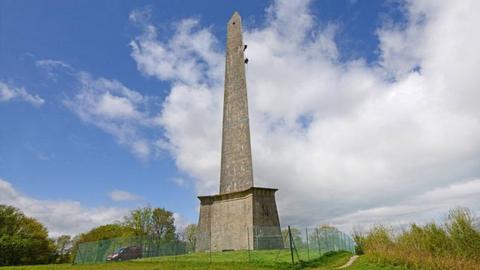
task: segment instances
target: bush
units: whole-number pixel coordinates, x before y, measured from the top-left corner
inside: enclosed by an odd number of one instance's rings
[[[480,231],[475,226],[473,217],[468,209],[458,208],[451,211],[445,224],[441,226],[434,223],[430,223],[423,226],[412,224],[408,229],[401,232],[395,236],[392,231],[382,226],[375,227],[365,236],[359,236],[360,242],[363,250],[372,261],[406,266],[412,269],[453,269],[462,270],[477,269],[480,264]]]
[[[365,243],[366,238],[364,234],[359,231],[354,231],[353,238],[353,239],[355,242],[355,254],[360,255],[364,255]]]
[[[458,208],[449,212],[448,221],[446,225],[446,229],[451,239],[451,244],[455,250],[455,253],[460,256],[467,258],[472,258],[480,260],[480,232],[475,225],[473,216],[469,210],[464,208]]]

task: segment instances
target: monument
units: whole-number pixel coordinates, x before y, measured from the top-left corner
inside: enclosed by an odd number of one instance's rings
[[[241,18],[236,11],[228,22],[227,33],[223,123],[220,183],[220,191],[219,195],[199,196],[200,204],[199,231],[197,237],[197,251],[219,251],[247,249],[283,248],[281,235],[279,219],[275,199],[275,193],[278,189],[254,187],[252,164],[247,96],[245,66],[248,61],[243,55],[247,45],[243,45]]]

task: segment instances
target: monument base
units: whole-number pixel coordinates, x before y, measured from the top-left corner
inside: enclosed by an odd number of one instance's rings
[[[199,196],[201,204],[196,249],[198,251],[218,251],[256,249],[274,249],[283,248],[283,244],[277,208],[275,200],[275,193],[277,189],[253,187],[246,190],[237,192],[208,196]]]

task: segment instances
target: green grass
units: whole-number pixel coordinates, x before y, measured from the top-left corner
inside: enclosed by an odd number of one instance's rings
[[[65,264],[57,265],[20,266],[12,267],[0,267],[0,270],[148,270],[239,270],[290,269],[307,269],[332,270],[346,263],[352,255],[350,252],[332,252],[324,254],[323,256],[312,260],[301,265],[291,266],[291,254],[287,251],[256,251],[252,252],[240,251],[233,252],[205,253],[197,253],[179,256],[158,257],[148,258],[126,262],[118,262],[98,264],[76,265]],[[404,268],[389,266],[382,266],[370,263],[366,257],[362,256],[350,267],[346,270],[403,270]],[[299,253],[299,256],[306,258],[308,254]],[[310,254],[311,258],[316,254]]]
[[[310,269],[328,270],[335,269],[343,265],[349,260],[352,255],[351,253],[342,251],[340,252],[329,252],[325,254],[321,257],[305,263],[302,264],[303,268]]]
[[[275,251],[253,251],[249,252],[245,251],[220,252],[216,253],[197,253],[179,256],[172,256],[148,258],[126,262],[119,262],[99,264],[75,265],[64,264],[60,265],[16,266],[18,267],[0,267],[1,270],[86,270],[168,270],[176,269],[195,270],[205,269],[212,270],[221,270],[225,269],[242,270],[285,269],[299,269],[299,267],[292,268],[291,263],[291,254],[287,250]],[[345,252],[339,252],[337,253],[330,253],[310,263],[309,266],[326,265],[342,265],[352,254]],[[299,253],[299,256],[306,259],[308,254]],[[311,258],[315,255],[311,253]]]
[[[102,264],[82,265],[47,265],[31,266],[3,267],[0,269],[5,270],[9,269],[14,270],[88,270],[170,270],[175,269],[198,270],[202,269],[221,270],[227,270],[231,269],[236,270],[252,270],[273,269],[266,267],[262,267],[246,263],[217,263],[210,265],[209,263],[195,262],[176,262],[172,261],[164,262],[131,261],[129,262],[123,262]]]
[[[387,264],[383,265],[370,262],[370,261],[367,256],[360,256],[351,267],[346,268],[346,270],[404,270],[408,269],[400,266],[387,265],[389,264]]]

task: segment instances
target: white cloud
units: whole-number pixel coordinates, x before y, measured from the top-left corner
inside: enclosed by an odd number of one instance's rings
[[[407,225],[413,221],[425,222],[429,222],[435,219],[442,220],[446,218],[448,209],[465,206],[476,206],[480,204],[480,179],[474,179],[465,182],[455,183],[446,187],[436,188],[419,195],[410,197],[404,201],[393,205],[388,205],[359,210],[337,218],[330,222],[341,228],[350,229],[354,227],[363,228],[368,228],[373,225],[387,221],[391,224],[399,226]]]
[[[125,191],[116,189],[114,190],[113,190],[108,194],[110,198],[114,201],[136,201],[142,199],[140,196],[134,194],[127,191]]]
[[[196,178],[207,171],[211,176],[205,186],[198,186],[207,191],[218,184],[216,166],[220,157],[217,148],[220,133],[218,127],[222,116],[217,113],[220,109],[219,95],[222,89],[220,78],[223,74],[223,54],[218,50],[216,38],[206,29],[199,28],[199,21],[195,19],[185,19],[173,25],[175,34],[172,38],[164,42],[159,42],[155,27],[151,25],[140,24],[145,30],[144,34],[131,42],[132,56],[137,62],[138,69],[147,76],[154,76],[161,80],[169,80],[172,84],[171,92],[164,102],[162,114],[157,118],[157,122],[166,130],[168,141],[160,140],[158,144],[171,151],[179,167],[186,172]],[[191,162],[193,158],[197,162]]]
[[[47,59],[43,59],[35,62],[36,66],[46,68],[58,68],[56,67],[71,69],[73,68],[68,64],[64,62],[59,60]]]
[[[129,14],[129,20],[134,23],[143,23],[149,21],[151,17],[151,8],[147,6],[143,8],[134,10]]]
[[[44,104],[45,100],[40,97],[41,96],[29,94],[25,88],[21,87],[16,87],[8,84],[4,82],[0,81],[0,102],[5,102],[10,101],[14,99],[18,99],[29,103],[32,105],[36,106],[40,106]]]
[[[223,55],[218,53],[216,49],[217,43],[216,39],[208,29],[199,28],[199,21],[195,19],[186,19],[175,24],[173,38],[164,43],[157,43],[157,31],[152,25],[147,25],[144,29],[145,31],[143,35],[130,43],[132,50],[132,56],[137,62],[138,69],[147,75],[154,76],[161,80],[169,80],[175,83],[184,83],[190,85],[195,85],[208,83],[211,79],[215,79],[222,75],[223,69],[222,60],[224,59]]]
[[[88,230],[94,227],[108,223],[121,221],[128,212],[128,209],[115,207],[99,207],[91,208],[82,206],[80,202],[67,200],[41,200],[32,198],[20,193],[7,181],[0,179],[0,204],[4,204],[11,205],[20,209],[28,216],[34,217],[44,224],[48,229],[51,236],[58,236],[64,234],[74,235]]]
[[[74,77],[78,82],[79,88],[75,96],[64,99],[64,104],[84,122],[91,124],[112,135],[120,145],[125,145],[139,158],[146,159],[150,157],[153,151],[157,150],[156,143],[157,138],[148,133],[160,127],[156,122],[155,117],[158,112],[152,110],[154,98],[147,97],[134,90],[128,88],[118,81],[104,78],[96,78],[86,72],[76,72]]]
[[[179,232],[180,232],[184,231],[185,227],[192,223],[191,222],[191,221],[185,218],[181,215],[177,213],[173,213],[173,216],[175,220],[174,224],[175,224],[177,234]]]
[[[113,96],[108,92],[101,96],[96,108],[97,113],[109,118],[134,118],[137,116],[137,112],[134,107],[131,101],[124,97]]]
[[[161,104],[157,104],[157,98],[143,95],[139,92],[129,88],[117,80],[100,77],[96,77],[88,72],[78,70],[63,61],[48,59],[36,61],[37,66],[45,70],[50,78],[55,81],[60,74],[68,76],[73,85],[74,95],[68,95],[63,101],[65,106],[86,123],[93,125],[114,137],[118,143],[125,146],[140,159],[146,160],[161,150],[158,146],[160,138],[159,131],[161,127],[156,120]]]
[[[122,222],[132,208],[112,207],[101,206],[97,207],[86,207],[77,201],[65,200],[41,200],[30,197],[16,190],[11,183],[0,178],[0,204],[10,205],[20,209],[26,215],[30,217],[34,217],[47,227],[50,236],[55,237],[63,234],[76,235],[88,231],[94,227],[111,223],[115,223]],[[114,190],[109,194],[111,198],[116,201],[135,200],[141,199],[141,197],[125,191],[118,190]],[[179,214],[174,212],[175,224],[178,231],[187,225],[189,221]]]
[[[275,1],[268,10],[265,26],[246,29],[245,42],[249,45],[246,52],[250,61],[247,68],[253,158],[256,185],[280,188],[277,199],[283,224],[311,225],[317,223],[339,222],[344,217],[349,217],[349,224],[362,223],[364,218],[379,212],[379,220],[387,222],[395,215],[411,220],[437,217],[456,205],[456,200],[478,212],[477,188],[468,193],[456,193],[464,185],[474,185],[480,175],[480,107],[480,77],[476,74],[480,68],[480,38],[476,33],[480,20],[474,11],[480,8],[478,1],[425,1],[405,2],[408,21],[404,26],[385,25],[378,29],[380,61],[370,66],[361,58],[342,63],[338,58],[334,25],[320,24],[310,14],[308,1]],[[196,19],[185,19],[174,25],[175,34],[171,37],[161,37],[154,26],[146,21],[132,20],[143,27],[144,33],[131,42],[132,56],[142,74],[170,82],[172,87],[157,121],[164,128],[167,139],[158,142],[174,156],[178,168],[194,179],[199,193],[215,193],[218,189],[220,155],[224,54],[218,47],[218,41],[209,28],[203,28]],[[431,195],[427,206],[415,203]],[[439,196],[444,193],[453,198],[446,201]]]
[[[49,78],[54,81],[57,81],[58,75],[58,71],[61,70],[65,70],[70,72],[74,72],[74,71],[73,67],[63,61],[50,59],[40,59],[42,60],[37,60],[35,63],[36,66],[45,70]]]
[[[172,181],[178,186],[182,188],[185,188],[189,187],[188,181],[183,178],[179,177],[175,177],[171,179],[173,180]]]

